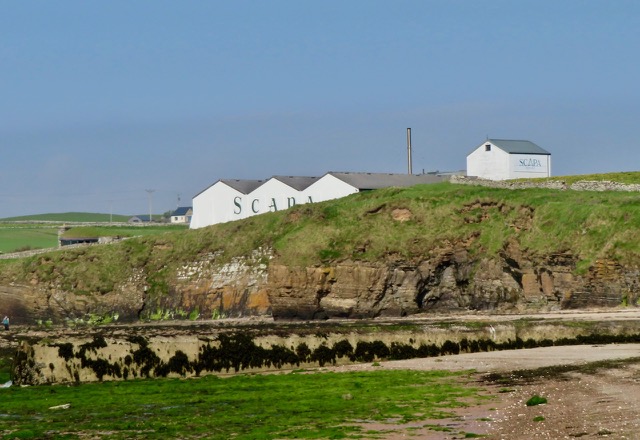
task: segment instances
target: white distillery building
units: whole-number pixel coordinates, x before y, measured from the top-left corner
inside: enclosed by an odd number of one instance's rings
[[[538,178],[551,176],[551,154],[534,143],[526,140],[488,139],[473,150],[467,157],[467,175],[492,180],[502,180],[524,178]]]
[[[358,192],[389,187],[406,187],[420,184],[441,182],[447,178],[436,174],[426,174],[418,175],[371,173],[330,172],[321,177],[281,176],[274,176],[266,180],[242,180],[224,179],[216,182],[198,194],[193,199],[193,214],[190,227],[194,229],[245,218],[263,213],[283,210],[299,204],[319,202],[343,197]]]
[[[218,223],[221,223],[247,217],[242,212],[242,205],[237,206],[239,200],[246,198],[249,193],[264,183],[264,180],[249,180],[223,179],[216,182],[201,192],[193,198],[193,214],[191,219],[190,228],[195,229]],[[234,208],[224,210],[218,209],[222,206]]]

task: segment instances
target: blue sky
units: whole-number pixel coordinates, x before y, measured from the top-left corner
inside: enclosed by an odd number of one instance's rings
[[[133,214],[148,213],[148,189],[153,189],[153,212],[162,212],[190,204],[193,196],[220,178],[265,178],[274,175],[321,175],[329,171],[406,172],[406,127],[412,127],[413,172],[464,169],[466,155],[487,137],[531,140],[552,153],[552,174],[559,175],[638,170],[640,107],[640,2],[580,0],[388,1],[369,0],[273,1],[66,1],[0,0],[0,216],[75,211]]]

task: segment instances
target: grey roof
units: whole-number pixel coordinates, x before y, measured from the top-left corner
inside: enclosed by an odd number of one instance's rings
[[[367,173],[339,172],[329,172],[329,174],[351,185],[360,190],[365,190],[378,189],[390,187],[406,187],[420,184],[441,182],[447,179],[439,175],[429,174],[412,175],[406,174]]]
[[[329,172],[324,175],[330,174],[360,190],[377,189],[392,187],[405,187],[425,183],[434,183],[441,182],[448,179],[444,175],[431,173],[417,175],[382,173],[335,172]],[[200,192],[195,197],[203,193],[210,188],[220,182],[244,194],[248,194],[266,182],[266,180],[221,179]],[[286,176],[273,176],[272,178],[276,179],[286,184],[299,191],[304,190],[312,184],[320,179],[320,177]]]
[[[550,153],[532,142],[525,140],[515,140],[493,139],[489,139],[486,141],[490,142],[504,151],[510,154],[533,154],[550,155]],[[485,141],[483,145],[486,143]]]
[[[263,180],[253,180],[231,179],[220,179],[207,187],[194,196],[194,198],[198,196],[208,190],[208,189],[221,182],[234,189],[244,194],[248,194],[256,188],[266,182]]]
[[[265,180],[255,180],[233,179],[221,179],[220,182],[224,183],[234,189],[244,194],[248,194],[258,187],[265,183]]]
[[[319,177],[290,176],[289,176],[273,176],[273,178],[299,191],[301,191],[305,189],[313,183],[317,181]]]

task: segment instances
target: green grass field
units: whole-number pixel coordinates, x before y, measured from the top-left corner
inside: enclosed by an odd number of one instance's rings
[[[58,227],[45,227],[41,225],[20,225],[4,223],[0,223],[0,252],[5,253],[21,250],[50,248],[58,246]]]
[[[73,227],[64,234],[65,238],[82,237],[94,237],[117,236],[125,237],[144,236],[155,235],[166,232],[184,231],[189,227],[185,225],[155,224],[156,225],[134,226],[85,226]]]
[[[23,223],[5,222],[0,222],[0,253],[16,252],[21,250],[54,248],[58,246],[58,231],[62,224]],[[163,224],[139,226],[111,226],[107,224],[103,226],[74,226],[63,235],[67,238],[77,238],[114,236],[127,237],[156,235],[166,232],[187,230],[186,225],[177,225]]]
[[[73,386],[41,386],[0,389],[0,439],[29,438],[65,439],[88,438],[119,439],[141,439],[192,438],[252,440],[267,439],[375,439],[379,433],[366,427],[367,422],[394,423],[421,422],[435,430],[448,429],[444,419],[452,416],[452,409],[486,401],[481,391],[470,384],[466,373],[399,371],[376,371],[372,372],[260,375],[241,375],[223,379],[213,376],[190,380],[164,379],[98,383]],[[69,404],[68,409],[49,409],[56,406]],[[444,420],[442,425],[434,424],[433,420]],[[460,433],[464,437],[474,433]]]
[[[0,219],[0,222],[57,222],[61,223],[70,222],[100,222],[104,223],[113,222],[126,222],[133,216],[116,215],[97,213],[71,212],[65,213],[50,213],[34,215],[12,217],[8,218]],[[160,218],[159,214],[157,217]]]

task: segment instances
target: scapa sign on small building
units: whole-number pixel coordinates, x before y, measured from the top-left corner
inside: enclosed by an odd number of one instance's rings
[[[532,142],[524,140],[488,139],[473,150],[467,157],[467,175],[492,180],[502,180],[522,178],[551,177],[551,154]]]

